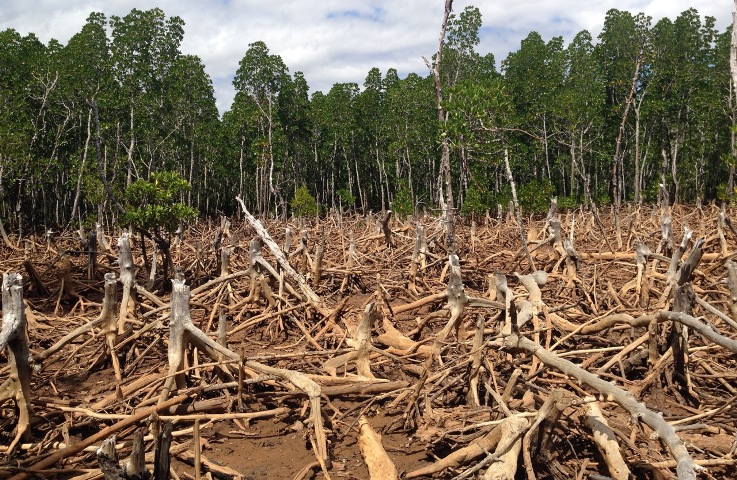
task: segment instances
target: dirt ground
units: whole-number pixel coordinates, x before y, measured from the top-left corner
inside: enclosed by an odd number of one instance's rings
[[[515,317],[522,314],[522,302],[534,297],[518,275],[545,271],[540,307],[519,334],[629,393],[675,428],[693,460],[707,466],[697,478],[736,478],[737,414],[737,353],[690,329],[685,367],[673,361],[676,322],[644,322],[674,308],[668,270],[687,226],[694,233],[676,263],[678,275],[701,237],[703,257],[688,280],[696,298],[690,312],[727,340],[737,339],[737,329],[729,322],[737,296],[730,295],[729,262],[737,253],[737,231],[719,227],[717,207],[674,207],[669,213],[675,243],[663,244],[663,210],[628,205],[622,212],[618,235],[611,211],[603,211],[598,222],[589,211],[557,213],[565,239],[572,234],[578,267],[569,264],[550,239],[546,217],[524,219],[530,257],[520,247],[520,230],[511,217],[458,220],[455,230],[465,305],[458,323],[441,338],[454,309],[449,299],[453,273],[443,224],[438,218],[390,219],[391,245],[387,245],[380,217],[330,217],[307,221],[264,221],[264,227],[283,249],[287,226],[292,230],[288,260],[319,298],[322,310],[309,302],[299,283],[285,274],[282,282],[254,264],[248,243],[259,235],[246,221],[231,219],[232,225],[198,222],[171,251],[191,291],[190,312],[193,325],[216,340],[220,312],[226,320],[227,348],[243,358],[306,375],[321,387],[319,415],[325,428],[328,463],[321,466],[315,447],[321,441],[308,398],[300,387],[282,378],[247,371],[239,405],[237,363],[220,375],[205,351],[187,348],[187,383],[164,396],[189,395],[178,405],[157,414],[173,421],[172,473],[180,478],[194,478],[193,415],[199,415],[202,477],[255,479],[372,478],[359,445],[359,418],[363,416],[381,437],[383,448],[401,478],[480,478],[485,469],[468,471],[488,454],[483,452],[426,474],[438,461],[480,444],[510,414],[533,423],[554,391],[565,391],[571,400],[556,419],[542,418],[516,461],[516,478],[565,479],[615,479],[587,424],[586,397],[595,395],[633,478],[676,478],[674,454],[650,427],[587,383],[565,374],[529,352],[503,345],[502,330],[508,325],[497,275],[504,274],[514,298]],[[151,416],[116,429],[126,419],[157,404],[168,370],[170,291],[160,279],[151,283],[138,236],[132,242],[138,291],[123,334],[114,338],[123,378],[119,383],[100,325],[74,338],[32,370],[30,400],[33,414],[27,434],[8,452],[17,435],[18,404],[2,394],[12,374],[9,352],[0,353],[1,406],[0,478],[103,479],[95,451],[101,440],[78,452],[71,450],[107,428],[117,435],[119,459],[127,460],[136,428],[155,432],[162,422]],[[10,245],[0,243],[0,271],[23,273],[28,342],[33,356],[45,351],[70,332],[102,315],[105,272],[119,273],[117,230],[105,231],[112,249],[99,248],[93,279],[87,279],[87,245],[72,231],[48,241],[40,235],[21,243],[11,235]],[[358,334],[365,310],[374,301],[379,315],[372,320],[367,358],[373,380],[360,375],[355,358],[337,366],[337,375],[330,375],[330,360],[359,353]],[[650,249],[641,282],[636,285],[638,240]],[[427,249],[421,266],[416,245],[418,225],[425,226]],[[259,419],[230,418],[246,412],[278,412]],[[233,249],[226,272],[219,267],[223,247]],[[265,245],[262,258],[276,269],[279,261]],[[481,348],[472,347],[478,324],[484,334]],[[307,241],[300,252],[299,231],[307,231]],[[145,440],[146,452],[154,452],[155,441]],[[56,454],[63,458],[49,466],[43,463]],[[39,282],[28,281],[32,268]],[[153,245],[146,245],[149,262]]]

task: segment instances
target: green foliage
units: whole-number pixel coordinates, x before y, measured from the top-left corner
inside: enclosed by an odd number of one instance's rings
[[[727,184],[723,183],[717,186],[717,199],[721,201],[728,201],[733,202],[737,196],[737,188],[734,188],[732,192],[730,192]]]
[[[292,209],[293,215],[297,217],[312,216],[318,215],[320,209],[315,197],[310,194],[305,184],[298,187],[290,203]]]
[[[180,223],[195,220],[198,211],[178,201],[182,194],[190,189],[189,183],[176,172],[166,171],[160,171],[152,174],[148,180],[139,180],[131,184],[126,190],[124,196],[127,206],[124,218],[125,223],[159,234],[163,231],[170,234],[177,230]]]
[[[351,194],[349,190],[345,189],[338,189],[336,193],[342,206],[350,208],[350,207],[354,206],[356,200],[354,195]]]
[[[558,198],[558,208],[561,210],[572,209],[577,208],[580,204],[579,200],[573,196],[562,196]]]
[[[400,181],[398,184],[398,188],[394,196],[391,208],[396,215],[409,216],[415,212],[410,189],[406,181]]]
[[[473,214],[482,214],[489,208],[488,204],[484,201],[484,192],[476,186],[472,185],[467,190],[461,210],[461,214],[465,216]]]
[[[522,185],[518,189],[518,200],[521,207],[524,212],[537,213],[541,213],[546,212],[549,208],[551,199],[553,195],[553,185],[548,179],[541,181],[534,180]]]

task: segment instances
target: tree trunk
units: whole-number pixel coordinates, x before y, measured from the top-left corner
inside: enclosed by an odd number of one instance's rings
[[[443,99],[442,86],[440,74],[440,66],[442,53],[448,20],[452,9],[453,0],[446,0],[445,5],[444,14],[439,37],[438,47],[434,64],[431,65],[428,59],[424,58],[426,64],[433,76],[437,102],[438,119],[441,125],[445,123],[447,119],[443,104]],[[452,187],[452,179],[450,169],[450,149],[447,136],[443,136],[441,143],[440,183],[444,185],[446,202],[450,208],[454,206]]]

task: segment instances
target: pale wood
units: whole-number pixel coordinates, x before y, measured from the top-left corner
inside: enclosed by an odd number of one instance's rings
[[[358,441],[360,450],[369,471],[369,476],[371,480],[398,480],[399,476],[396,467],[383,448],[380,435],[374,431],[365,416],[359,417],[359,436]]]
[[[586,414],[586,425],[592,430],[594,441],[607,466],[610,475],[613,480],[628,480],[630,477],[630,471],[622,455],[614,432],[609,425],[601,410],[598,403],[594,397],[587,397],[585,410]]]
[[[484,474],[483,480],[514,480],[518,468],[520,452],[522,448],[522,435],[529,425],[528,420],[515,416],[511,416],[506,419],[500,424],[502,442],[501,440],[493,453],[497,461],[490,466]]]
[[[547,350],[540,345],[522,336],[516,335],[510,335],[503,340],[507,348],[526,351],[536,356],[541,362],[550,367],[555,368],[567,375],[573,377],[598,391],[606,400],[615,402],[631,414],[632,418],[638,418],[656,432],[678,464],[677,469],[678,480],[696,480],[695,465],[683,442],[675,432],[672,426],[665,421],[661,415],[647,408],[644,404],[637,402],[633,395],[612,383],[608,382]]]
[[[298,273],[292,268],[284,254],[279,247],[270,236],[267,231],[256,218],[252,216],[241,199],[237,196],[237,200],[240,204],[246,219],[257,232],[259,236],[273,254],[280,266],[287,275],[298,284],[300,290],[319,312],[327,316],[329,313],[322,300],[311,288],[304,277]]]
[[[8,448],[8,452],[12,452],[21,440],[28,440],[30,436],[30,420],[33,414],[33,409],[31,405],[31,368],[29,362],[29,351],[26,327],[25,307],[23,299],[23,286],[22,275],[15,273],[3,273],[2,296],[3,315],[2,328],[0,332],[0,351],[7,347],[10,370],[7,380],[0,387],[0,403],[10,399],[16,403],[17,413],[16,434]]]

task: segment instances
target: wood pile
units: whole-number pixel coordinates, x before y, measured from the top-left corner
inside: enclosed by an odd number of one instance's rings
[[[201,221],[183,232],[172,248],[176,271],[171,281],[158,277],[153,244],[142,250],[139,235],[95,226],[93,233],[71,232],[19,239],[11,234],[0,243],[0,271],[3,275],[0,344],[0,479],[248,478],[252,474],[239,458],[216,452],[211,442],[249,445],[274,463],[285,454],[278,445],[296,432],[303,437],[302,465],[288,472],[263,471],[269,478],[451,478],[518,479],[737,478],[737,232],[730,220],[735,211],[713,207],[622,207],[618,230],[611,212],[558,211],[554,201],[547,217],[520,219],[514,215],[448,221],[446,217],[398,218],[393,215],[328,215],[320,219],[258,220],[246,211],[217,223]],[[279,431],[268,446],[258,441],[267,429]],[[360,462],[340,461],[351,451]]]

